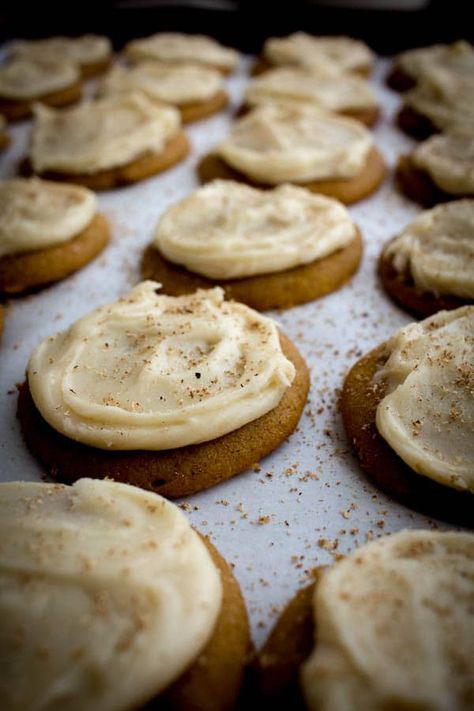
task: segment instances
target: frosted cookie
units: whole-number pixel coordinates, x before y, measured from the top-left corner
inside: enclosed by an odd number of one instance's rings
[[[235,705],[251,645],[247,614],[238,583],[229,566],[211,543],[192,528],[178,507],[155,494],[122,484],[85,478],[70,486],[28,482],[0,483],[0,527],[2,539],[0,554],[0,653],[4,661],[0,669],[0,705],[3,711],[35,711],[40,698],[43,708],[64,708],[80,711],[144,711],[154,706],[185,711],[195,707],[206,711],[226,711]]]
[[[171,104],[178,108],[184,123],[195,121],[213,114],[226,106],[229,98],[223,88],[222,74],[213,68],[185,63],[169,64],[148,61],[140,63],[134,67],[130,68],[117,65],[105,76],[99,88],[99,95],[108,97],[133,91],[140,91],[146,94],[150,99]]]
[[[395,90],[403,92],[412,88],[438,68],[446,69],[454,75],[466,76],[474,72],[474,48],[466,41],[460,40],[450,44],[440,44],[408,50],[401,53],[394,58],[393,65],[387,78],[388,85]]]
[[[474,630],[472,612],[474,597],[474,537],[471,533],[404,530],[363,546],[329,568],[319,571],[315,583],[299,591],[282,613],[258,657],[257,672],[259,685],[265,700],[294,709],[345,711],[377,711],[407,708],[471,710],[474,667]]]
[[[163,171],[185,158],[189,150],[188,140],[182,130],[179,111],[172,106],[159,106],[141,93],[132,93],[85,103],[75,108],[57,111],[38,105],[35,109],[35,123],[32,130],[29,157],[21,168],[24,174],[34,173],[48,179],[77,183],[95,190],[103,190],[139,181]]]
[[[472,396],[474,372],[474,306],[466,306],[450,311],[442,311],[418,323],[412,323],[396,332],[390,339],[357,362],[346,377],[341,398],[341,409],[346,430],[365,471],[386,492],[412,507],[443,519],[472,525],[472,513],[474,482],[474,404]]]
[[[374,55],[364,42],[348,37],[315,36],[302,32],[297,32],[285,37],[275,37],[267,39],[263,46],[262,55],[254,69],[254,73],[259,73],[276,66],[295,66],[315,68],[322,71],[354,72],[367,76],[371,74],[374,62]]]
[[[81,268],[102,251],[109,241],[109,228],[105,217],[97,212],[97,201],[94,193],[80,186],[54,183],[33,178],[0,181],[0,211],[2,218],[0,225],[0,293],[16,294],[40,287],[62,279]]]
[[[296,428],[306,401],[309,384],[307,367],[292,342],[279,334],[275,322],[241,304],[224,301],[221,289],[199,291],[190,296],[174,297],[160,295],[157,282],[144,282],[117,302],[96,310],[64,331],[46,340],[34,351],[28,366],[27,382],[22,386],[18,412],[26,443],[51,476],[67,483],[86,475],[131,483],[172,498],[195,493],[244,470],[281,444]]]
[[[106,37],[88,34],[78,37],[53,37],[37,40],[20,40],[13,43],[10,48],[10,55],[14,57],[25,57],[34,61],[48,60],[62,63],[67,62],[73,63],[79,68],[82,77],[86,78],[102,73],[110,64],[112,57],[112,48],[110,40]]]
[[[344,206],[332,199],[313,194],[302,188],[290,185],[282,185],[270,191],[261,191],[237,182],[216,180],[201,188],[165,212],[159,220],[152,244],[146,249],[142,266],[143,277],[161,282],[165,293],[176,295],[191,293],[199,288],[223,287],[226,298],[243,302],[256,309],[286,308],[315,299],[342,286],[358,268],[362,251],[361,237]]]
[[[401,156],[398,162],[396,173],[399,186],[406,196],[426,207],[430,207],[438,203],[462,197],[474,197],[474,132],[472,133],[448,133],[435,135],[427,139],[417,146],[411,154]]]
[[[336,73],[322,73],[307,67],[283,67],[270,70],[252,81],[247,87],[244,94],[246,109],[264,105],[304,106],[308,106],[352,117],[370,126],[376,122],[379,113],[375,95],[368,82],[360,76]]]
[[[383,286],[391,297],[405,309],[418,315],[428,316],[442,309],[452,309],[474,302],[474,199],[451,202],[421,213],[414,221],[384,247],[379,260],[378,270]]]
[[[134,63],[149,60],[174,64],[183,62],[207,66],[216,69],[222,73],[229,74],[236,68],[239,56],[235,50],[221,45],[214,39],[205,35],[168,32],[163,32],[144,38],[131,41],[125,46],[124,51],[125,57]]]
[[[72,64],[48,60],[40,60],[23,57],[18,57],[0,66],[0,112],[10,121],[25,118],[31,115],[34,102],[39,101],[50,106],[62,106],[76,102],[81,98],[80,74],[77,68]]]
[[[400,128],[413,137],[423,139],[437,132],[474,133],[474,75],[469,75],[458,77],[445,70],[440,69],[433,72],[414,88],[404,94],[404,104],[397,117],[397,122]]]
[[[10,142],[10,138],[8,133],[6,129],[6,121],[4,116],[0,114],[0,150],[4,149],[8,146]]]
[[[214,151],[203,158],[198,166],[198,174],[203,183],[215,178],[232,179],[262,188],[273,187],[285,182],[295,183],[314,192],[338,199],[347,205],[369,195],[379,187],[385,175],[385,166],[382,157],[374,145],[372,137],[367,128],[357,121],[307,107],[275,106],[258,107],[236,122],[229,137],[219,144]]]

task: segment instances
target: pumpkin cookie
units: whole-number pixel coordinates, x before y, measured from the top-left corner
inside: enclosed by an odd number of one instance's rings
[[[379,261],[378,270],[383,286],[391,297],[405,309],[419,316],[428,316],[444,309],[454,309],[474,302],[474,200],[464,200],[447,203],[422,213],[383,249]]]
[[[276,703],[300,710],[380,709],[391,706],[407,708],[423,702],[427,707],[437,708],[440,698],[445,699],[447,707],[467,711],[470,707],[470,682],[474,671],[472,649],[472,620],[469,607],[473,592],[472,579],[474,572],[474,536],[469,533],[404,530],[365,545],[331,567],[317,572],[315,583],[299,591],[284,610],[257,659],[255,670],[261,703]]]
[[[178,108],[184,123],[196,121],[216,113],[228,104],[228,97],[223,88],[222,73],[208,67],[184,63],[176,64],[168,64],[148,61],[139,63],[136,67],[129,68],[117,65],[105,76],[99,88],[99,96],[109,97],[133,91],[142,91],[152,100],[171,104]]]
[[[387,77],[387,84],[394,90],[403,92],[413,88],[416,84],[440,69],[448,70],[454,76],[466,76],[474,71],[474,48],[466,41],[460,40],[450,44],[439,44],[405,51],[396,56],[391,69]]]
[[[76,102],[81,98],[80,74],[77,68],[72,64],[48,60],[35,60],[23,57],[18,57],[0,66],[0,111],[8,120],[12,121],[28,117],[32,114],[33,106],[36,100],[50,106],[62,106]]]
[[[255,79],[247,86],[244,96],[244,110],[266,105],[308,106],[354,118],[369,126],[373,125],[377,120],[379,115],[376,98],[368,82],[360,76],[329,71],[323,72],[307,67],[281,67],[269,71]]]
[[[379,187],[385,175],[385,165],[382,157],[375,147],[370,132],[358,121],[306,107],[265,106],[253,110],[235,123],[231,135],[218,146],[214,152],[204,157],[198,166],[198,173],[202,183],[217,178],[237,180],[261,188],[269,188],[285,182],[294,183],[315,192],[338,199],[347,205],[368,196]]]
[[[88,34],[77,37],[64,37],[60,36],[37,40],[20,40],[13,43],[10,50],[10,55],[14,57],[25,57],[34,61],[48,60],[63,63],[71,63],[77,66],[83,79],[98,75],[107,69],[112,59],[112,47],[110,41],[107,37]]]
[[[200,288],[223,287],[227,299],[235,299],[259,310],[286,308],[318,298],[342,286],[358,268],[362,251],[362,239],[344,207],[336,201],[295,186],[283,185],[271,191],[261,191],[233,181],[214,181],[166,211],[157,225],[154,242],[146,249],[142,266],[143,277],[161,282],[165,293],[176,295],[191,293]]]
[[[157,295],[158,283],[145,281],[117,303],[98,309],[72,326],[69,330],[45,341],[35,350],[29,364],[28,381],[21,390],[18,413],[27,445],[54,478],[70,483],[85,474],[99,478],[109,477],[156,491],[172,499],[197,492],[244,470],[281,444],[296,428],[306,401],[309,384],[307,367],[295,347],[283,335],[280,342],[275,323],[244,305],[223,300],[223,291],[216,289],[181,297]],[[51,377],[58,385],[48,392]]]
[[[78,186],[52,183],[37,179],[18,179],[0,182],[0,209],[3,218],[0,227],[0,293],[16,294],[31,290],[60,280],[81,268],[103,250],[109,240],[109,230],[107,222],[103,215],[97,213],[97,201],[93,192]]]
[[[416,147],[412,154],[400,157],[396,173],[399,185],[402,191],[410,198],[426,207],[430,207],[438,203],[462,197],[474,197],[474,135],[469,133],[446,133],[433,136]]]
[[[0,669],[0,702],[4,710],[14,709],[10,699],[26,711],[33,708],[39,697],[56,706],[134,711],[157,707],[188,711],[193,707],[208,711],[227,711],[235,706],[251,646],[248,619],[240,589],[231,569],[211,543],[192,528],[178,507],[155,494],[114,482],[82,479],[71,487],[31,482],[0,483],[2,548],[0,554],[3,584],[0,599],[2,634],[0,646],[10,663]],[[26,630],[21,645],[13,644],[20,630]],[[18,575],[18,565],[28,571],[28,575]]]
[[[3,115],[0,114],[0,150],[4,149],[8,146],[10,142],[10,138],[8,133],[6,129],[6,121]]]
[[[201,65],[215,69],[224,74],[228,74],[234,71],[238,62],[239,55],[235,50],[221,45],[214,39],[205,35],[193,34],[195,35],[173,32],[161,32],[148,37],[131,41],[124,47],[124,53],[127,59],[134,63],[151,60],[170,64],[189,63]]]
[[[260,57],[253,69],[253,74],[259,74],[277,66],[287,66],[308,67],[323,71],[353,72],[366,76],[371,74],[374,62],[374,55],[364,42],[348,37],[313,36],[303,32],[297,32],[285,37],[273,37],[266,40]]]
[[[341,409],[346,431],[367,474],[384,490],[410,507],[436,517],[462,524],[472,524],[473,475],[474,469],[472,391],[473,360],[471,339],[474,327],[474,306],[465,306],[452,311],[442,311],[419,323],[413,323],[395,333],[393,337],[357,362],[346,377],[341,398]]]
[[[172,106],[158,106],[143,94],[133,93],[82,104],[78,108],[56,111],[39,105],[35,108],[36,122],[33,128],[29,158],[21,166],[22,174],[34,173],[48,179],[76,183],[95,190],[104,190],[139,181],[163,171],[185,158],[189,150],[189,144],[182,130],[179,112]]]

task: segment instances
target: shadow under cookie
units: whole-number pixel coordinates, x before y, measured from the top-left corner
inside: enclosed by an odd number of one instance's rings
[[[45,179],[78,184],[93,190],[107,190],[137,182],[162,172],[184,159],[188,155],[190,148],[189,142],[184,132],[179,132],[168,141],[162,152],[158,153],[148,151],[132,161],[124,165],[90,174],[83,174],[52,171],[48,170],[35,172],[29,159],[25,159],[20,163],[19,171],[22,176],[29,177],[35,174]]]
[[[409,106],[403,106],[397,115],[396,122],[399,128],[410,136],[419,140],[423,140],[440,131],[429,118],[418,113],[416,110]]]
[[[388,358],[387,345],[383,344],[365,356],[354,365],[346,377],[341,395],[340,408],[348,438],[354,447],[362,467],[378,487],[404,504],[424,514],[457,524],[472,526],[473,495],[468,492],[462,492],[436,482],[425,476],[418,474],[401,459],[378,432],[375,421],[376,410],[386,393],[386,388],[383,383],[377,384],[373,381],[375,373],[381,368]]]
[[[227,106],[229,102],[229,99],[225,91],[221,90],[208,100],[201,102],[194,102],[178,106],[183,123],[189,123],[197,121],[210,116],[216,113]]]
[[[63,107],[78,102],[81,98],[82,91],[80,82],[77,82],[72,85],[64,89],[31,99],[23,100],[17,100],[0,98],[0,114],[2,114],[10,121],[14,121],[30,117],[32,114],[32,107],[37,102],[53,107]]]
[[[401,190],[407,197],[421,205],[428,208],[440,203],[458,199],[462,197],[474,197],[474,195],[455,195],[445,192],[434,183],[428,173],[419,169],[414,165],[410,155],[401,155],[398,161],[395,174],[399,186]]]
[[[97,214],[83,231],[68,241],[49,247],[32,251],[0,257],[0,293],[12,295],[21,293],[36,289],[58,281],[77,271],[88,263],[103,250],[108,243],[110,238],[108,223],[103,215]]]
[[[205,289],[221,286],[224,290],[226,298],[242,302],[258,310],[284,309],[314,300],[338,289],[349,280],[359,267],[362,254],[362,239],[358,230],[357,235],[347,246],[328,256],[285,271],[230,280],[213,280],[192,272],[165,259],[152,244],[145,251],[142,263],[143,278],[160,282],[163,286],[163,293],[175,296],[192,293],[200,288]]]
[[[394,66],[389,72],[386,77],[386,83],[389,88],[402,93],[415,87],[417,82],[414,78],[398,67]]]
[[[309,374],[306,364],[296,348],[289,339],[281,334],[280,338],[283,352],[295,366],[295,378],[276,407],[261,417],[233,431],[214,440],[169,450],[151,451],[104,450],[79,443],[59,433],[45,421],[35,406],[27,381],[22,385],[19,392],[18,413],[23,435],[27,445],[53,479],[66,483],[71,483],[84,476],[101,479],[109,477],[119,482],[132,484],[170,498],[175,498],[196,493],[247,469],[285,441],[297,426],[306,402],[309,385]]]
[[[361,172],[352,178],[346,179],[312,181],[300,183],[294,183],[313,192],[338,199],[345,204],[350,204],[369,196],[381,185],[386,173],[385,163],[379,151],[374,147],[369,151],[366,163]],[[270,189],[276,186],[255,181],[231,167],[223,160],[213,153],[204,156],[197,167],[198,175],[203,184],[215,179],[227,179],[245,183],[261,189]]]
[[[471,300],[449,295],[437,295],[432,292],[420,290],[415,284],[410,274],[397,271],[393,265],[393,260],[382,252],[378,264],[378,275],[385,290],[392,299],[405,310],[419,317],[427,317],[441,310],[452,310],[473,302]]]
[[[220,612],[210,640],[192,664],[168,689],[145,705],[140,711],[152,711],[158,708],[164,711],[188,711],[193,708],[202,711],[227,711],[234,707],[242,686],[246,666],[252,650],[248,618],[241,591],[229,565],[207,538],[201,536],[219,572],[223,588],[223,598]]]

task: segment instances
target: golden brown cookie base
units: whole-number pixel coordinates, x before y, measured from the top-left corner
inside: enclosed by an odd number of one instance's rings
[[[24,438],[29,448],[53,479],[66,483],[71,483],[84,476],[101,479],[108,477],[120,482],[132,484],[170,498],[175,498],[196,493],[247,469],[285,441],[297,426],[306,402],[309,385],[309,376],[307,366],[295,346],[282,334],[281,339],[283,352],[295,364],[296,374],[294,382],[286,391],[277,407],[261,417],[228,434],[211,441],[170,450],[156,451],[134,451],[104,450],[88,446],[72,440],[50,427],[39,413],[32,399],[28,384],[24,383],[20,389],[18,405],[18,413]]]
[[[142,263],[142,273],[144,278],[160,282],[163,286],[163,293],[175,296],[192,293],[199,288],[208,289],[219,285],[224,289],[226,298],[242,302],[258,310],[284,309],[316,299],[336,290],[346,283],[357,270],[362,256],[362,241],[359,231],[356,236],[347,246],[324,258],[285,271],[230,280],[213,280],[189,271],[185,268],[167,261],[152,244],[145,251]]]
[[[181,131],[168,141],[162,152],[158,154],[148,151],[138,158],[125,165],[91,174],[74,174],[51,171],[47,170],[36,174],[45,179],[78,184],[96,191],[107,190],[137,182],[159,173],[171,167],[185,158],[189,154],[190,146],[186,135]],[[35,173],[29,160],[25,159],[20,163],[19,173],[24,176],[30,176]]]
[[[270,69],[281,68],[285,67],[285,68],[297,66],[299,65],[286,64],[288,65],[274,65],[270,63],[263,57],[258,57],[250,71],[251,76],[257,76],[264,73]],[[371,64],[369,65],[361,66],[352,72],[358,75],[364,77],[369,77],[372,73],[373,69],[373,65]]]
[[[179,106],[181,116],[183,123],[189,123],[200,120],[216,113],[226,107],[230,101],[225,91],[221,90],[207,101],[191,103]]]
[[[35,289],[60,280],[75,272],[88,263],[104,249],[110,238],[108,223],[103,215],[97,213],[87,228],[73,238],[63,243],[34,251],[0,257],[0,293],[12,295]]]
[[[429,208],[443,202],[460,199],[464,197],[472,198],[474,195],[455,195],[447,193],[437,186],[432,180],[428,173],[416,167],[413,163],[409,155],[401,155],[398,160],[396,171],[396,178],[401,191],[409,198],[425,207]]]
[[[79,66],[81,73],[81,78],[86,79],[97,76],[103,73],[112,65],[113,59],[111,56],[103,60],[91,63],[82,64]]]
[[[202,537],[220,574],[223,586],[223,597],[221,610],[211,638],[191,667],[166,691],[146,705],[141,711],[151,711],[158,708],[162,711],[187,711],[194,709],[201,711],[228,711],[234,707],[242,686],[245,670],[252,648],[247,613],[239,586],[228,564],[206,537]]]
[[[315,181],[295,184],[308,189],[313,192],[335,198],[346,204],[351,204],[372,194],[382,183],[386,172],[386,168],[383,158],[374,146],[368,153],[366,164],[360,173],[352,178],[344,180],[333,180]],[[252,180],[242,173],[232,168],[215,154],[207,154],[200,162],[197,167],[198,175],[201,182],[206,183],[217,178],[242,182],[261,189],[271,189],[276,186],[262,183]]]
[[[370,127],[376,124],[380,117],[380,109],[377,107],[363,110],[351,110],[336,112],[339,115],[357,120],[365,125]],[[247,104],[243,104],[236,113],[237,118],[245,115],[255,107],[253,107]]]
[[[386,78],[386,82],[387,86],[394,90],[402,93],[411,89],[415,86],[417,82],[413,77],[406,73],[400,67],[393,66]]]
[[[383,383],[376,385],[372,382],[374,375],[386,361],[388,356],[386,344],[382,344],[356,363],[345,378],[340,404],[343,419],[348,438],[354,447],[362,467],[377,486],[406,505],[425,514],[458,524],[472,526],[473,520],[472,515],[474,499],[471,494],[455,490],[416,473],[401,459],[381,436],[376,428],[375,417],[377,407],[385,395],[386,389]]]
[[[10,143],[10,138],[7,132],[0,132],[0,150],[2,150],[6,148]]]
[[[423,140],[429,137],[435,133],[439,133],[439,129],[426,117],[418,113],[412,108],[408,106],[403,106],[398,113],[396,120],[398,127],[410,136],[419,140]]]
[[[0,98],[0,114],[2,114],[10,121],[14,121],[26,118],[32,115],[32,106],[37,102],[53,107],[62,107],[77,102],[81,99],[81,95],[82,91],[80,81],[64,89],[29,100],[15,100]]]
[[[450,310],[458,308],[466,304],[473,304],[472,300],[451,296],[436,295],[432,292],[422,291],[416,287],[410,274],[405,274],[397,271],[394,267],[391,257],[386,257],[384,251],[380,255],[378,266],[378,275],[386,291],[393,300],[404,309],[418,317],[425,318],[441,310]]]

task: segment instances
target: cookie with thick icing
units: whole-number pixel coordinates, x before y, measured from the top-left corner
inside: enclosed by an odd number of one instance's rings
[[[14,295],[42,287],[65,278],[87,264],[103,250],[109,241],[109,228],[106,218],[97,212],[97,200],[92,192],[80,186],[53,183],[35,178],[31,179],[17,179],[0,183],[0,204],[3,218],[0,228],[0,293]]]
[[[71,63],[78,67],[82,78],[88,78],[100,74],[107,69],[112,60],[112,46],[108,37],[88,34],[77,37],[56,36],[37,40],[17,40],[10,45],[9,53],[13,58],[22,57],[35,61],[49,60],[64,63]]]
[[[190,494],[242,472],[282,443],[296,428],[306,401],[309,385],[308,369],[293,343],[278,332],[274,322],[243,305],[225,301],[219,288],[181,297],[157,295],[159,284],[145,281],[124,298],[81,319],[67,331],[41,343],[29,361],[28,380],[20,390],[18,413],[26,444],[53,478],[69,483],[85,475],[131,483],[172,498]],[[52,377],[58,387],[48,388]]]

